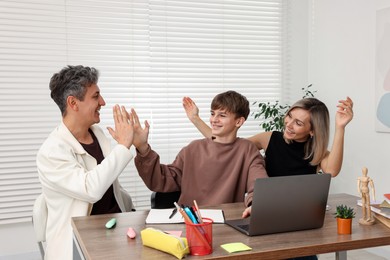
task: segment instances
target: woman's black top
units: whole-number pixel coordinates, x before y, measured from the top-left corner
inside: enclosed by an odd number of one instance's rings
[[[297,142],[293,141],[289,144],[284,140],[282,132],[274,131],[271,136],[267,149],[265,153],[265,165],[268,176],[271,177],[292,175],[315,174],[317,171],[317,166],[310,165],[310,159],[304,159],[304,147],[307,142]]]

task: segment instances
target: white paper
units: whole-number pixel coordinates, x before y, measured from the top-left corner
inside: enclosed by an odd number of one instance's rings
[[[146,219],[146,223],[149,224],[157,224],[178,223],[184,223],[184,220],[181,214],[178,211],[170,220],[169,217],[172,214],[173,208],[169,208],[171,209],[151,209]],[[203,218],[208,218],[212,219],[214,223],[225,223],[224,218],[223,211],[220,209],[200,209],[201,214]]]

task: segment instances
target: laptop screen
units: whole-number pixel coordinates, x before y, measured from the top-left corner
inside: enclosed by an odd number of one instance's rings
[[[247,219],[234,220],[232,223],[226,222],[230,225],[249,235],[257,235],[309,229],[322,227],[324,220],[331,178],[331,174],[311,174],[309,175],[301,175],[265,178],[257,179],[255,185],[252,206],[251,216]],[[245,228],[245,224],[249,226],[247,232],[239,229]]]

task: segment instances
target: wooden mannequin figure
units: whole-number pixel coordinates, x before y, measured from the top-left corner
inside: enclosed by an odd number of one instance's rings
[[[359,221],[360,224],[367,225],[371,225],[375,223],[375,220],[372,214],[371,209],[370,196],[370,192],[369,185],[371,186],[373,197],[375,202],[375,190],[373,180],[369,177],[367,176],[368,170],[365,166],[362,170],[363,176],[359,177],[358,180],[358,191],[361,195],[362,201],[362,208],[363,216]]]

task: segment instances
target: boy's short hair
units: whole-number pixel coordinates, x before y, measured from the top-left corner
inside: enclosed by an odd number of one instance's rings
[[[212,99],[211,108],[212,110],[221,109],[226,109],[228,112],[236,114],[236,118],[242,117],[246,120],[248,116],[250,111],[249,102],[246,98],[246,97],[234,91],[230,90],[219,94],[215,96],[213,100]]]

